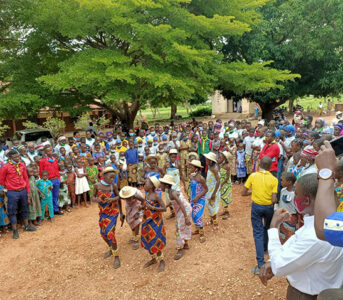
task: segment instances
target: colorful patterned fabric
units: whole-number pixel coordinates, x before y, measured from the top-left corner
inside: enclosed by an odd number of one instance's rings
[[[90,187],[89,193],[90,197],[93,197],[94,191],[94,186],[98,181],[98,174],[99,170],[98,170],[97,166],[93,165],[95,166],[89,167],[91,166],[86,167],[86,171],[88,175],[88,179],[89,189]]]
[[[61,209],[64,206],[69,205],[71,204],[71,200],[69,196],[68,186],[67,182],[66,182],[68,177],[66,173],[62,173],[64,174],[61,174],[61,182],[65,182],[67,183],[61,183],[59,191],[58,205]]]
[[[138,200],[133,199],[131,202],[127,201],[126,202],[126,218],[127,222],[130,227],[132,231],[142,222],[142,211],[140,210],[141,204],[142,203]],[[138,190],[137,189],[137,193],[142,197],[143,197],[142,193]]]
[[[99,221],[100,233],[105,242],[111,247],[116,244],[116,240],[115,233],[117,221],[119,213],[119,206],[118,201],[108,203],[106,199],[113,198],[117,195],[110,191],[109,192],[101,191],[99,189],[97,197],[101,200],[98,205],[99,209]]]
[[[166,244],[166,234],[165,230],[162,216],[162,212],[159,212],[145,208],[143,216],[141,234],[141,246],[147,250],[148,250],[150,254],[156,254],[161,251],[162,251]],[[161,207],[157,201],[150,201],[146,196],[146,202],[154,207]]]
[[[208,191],[205,196],[206,201],[206,205],[208,209],[210,217],[212,217],[216,215],[218,213],[219,209],[220,198],[221,198],[220,194],[220,190],[219,188],[215,196],[215,200],[211,205],[209,201],[212,195],[214,190],[217,183],[214,173],[209,170],[208,170],[207,174],[206,183],[208,187]]]
[[[229,205],[232,201],[232,186],[231,177],[230,175],[228,180],[226,180],[227,174],[227,170],[223,168],[220,168],[220,177],[221,185],[220,192],[221,200],[223,207],[228,207]]]
[[[295,232],[297,230],[302,226],[300,214],[291,214],[289,220],[285,222],[280,225],[279,235],[281,243],[282,244],[284,244]]]
[[[247,171],[246,172],[245,157],[245,152],[244,150],[240,150],[236,152],[237,154],[237,160],[236,164],[237,174],[237,178],[242,178],[246,177]]]
[[[10,222],[10,221],[7,214],[6,213],[4,202],[4,200],[1,196],[0,199],[0,226],[5,226],[9,224]],[[0,193],[3,189],[3,186],[0,186]]]
[[[200,198],[195,204],[193,200],[196,196],[204,191],[204,188],[201,183],[193,179],[192,179],[190,183],[191,196],[192,216],[193,222],[197,227],[202,228],[203,226],[203,215],[206,201],[205,198]]]
[[[144,167],[144,163],[145,162],[141,161],[139,163],[138,161],[137,168],[137,183],[141,185],[143,184],[143,181],[141,175],[141,171],[142,171]]]
[[[172,176],[176,184],[172,186],[172,189],[175,190],[179,191],[180,189],[180,173],[179,169],[174,166],[174,165],[169,162],[168,164],[169,166],[166,170],[166,174]],[[170,201],[169,197],[169,195],[167,192],[166,195],[166,202],[168,205]]]
[[[342,184],[341,186],[335,189],[338,201],[339,201],[339,204],[337,208],[337,212],[343,212],[343,197]]]
[[[185,222],[185,217],[183,213],[179,204],[174,200],[172,200],[171,203],[173,207],[175,213],[176,227],[176,237],[177,247],[181,249],[184,245],[186,241],[191,239],[191,225],[187,226]],[[188,217],[190,218],[192,214],[192,208],[190,204],[185,198],[181,192],[179,190],[179,198],[185,209]],[[169,195],[168,190],[166,190],[166,194]]]
[[[138,178],[137,177],[137,164],[131,164],[127,166],[128,168],[128,182],[131,183],[136,183]]]
[[[29,179],[30,192],[31,198],[31,203],[29,206],[29,220],[36,220],[37,218],[42,216],[42,212],[41,205],[40,197],[38,191],[38,189],[36,185],[36,181],[35,176],[31,176]]]
[[[235,145],[230,146],[229,144],[228,148],[232,153],[232,155],[229,160],[229,163],[231,175],[235,176],[237,175],[236,164],[236,149],[237,149]]]
[[[45,216],[45,210],[46,206],[48,206],[49,216],[51,218],[55,217],[54,216],[53,202],[52,197],[52,193],[49,187],[53,187],[53,185],[51,181],[50,180],[46,180],[40,179],[36,181],[36,183],[37,187],[44,196],[44,198],[41,198],[41,204],[42,214],[41,219],[43,220]]]
[[[248,175],[252,173],[252,156],[246,153],[245,156],[246,171]]]

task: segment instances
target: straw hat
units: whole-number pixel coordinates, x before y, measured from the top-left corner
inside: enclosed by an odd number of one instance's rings
[[[150,160],[155,159],[158,161],[158,157],[156,155],[152,154],[149,155],[145,158],[145,162],[149,163]]]
[[[112,172],[116,173],[115,172],[114,168],[110,167],[108,167],[104,169],[102,173],[102,175],[104,175],[108,173]]]
[[[174,185],[177,183],[173,180],[175,179],[170,175],[165,175],[164,177],[159,179],[160,182],[172,185]]]
[[[231,153],[227,151],[222,151],[224,152],[221,152],[224,156],[227,162],[229,162],[229,160],[232,156],[232,154]]]
[[[217,158],[215,153],[211,152],[208,153],[203,155],[206,157],[206,158],[212,161],[217,162]]]
[[[195,156],[198,161],[199,157],[197,153],[195,152],[190,152],[188,155],[188,160],[191,156]]]
[[[126,199],[131,197],[135,195],[137,191],[137,189],[133,187],[127,186],[126,186],[122,188],[119,193],[120,198]]]
[[[160,186],[160,182],[156,176],[152,176],[148,178],[150,179],[150,180],[153,184],[155,188],[159,188]]]
[[[199,168],[203,168],[200,161],[198,160],[193,160],[189,163],[192,165]]]
[[[172,154],[178,154],[178,153],[177,149],[172,149],[169,151],[169,155]]]

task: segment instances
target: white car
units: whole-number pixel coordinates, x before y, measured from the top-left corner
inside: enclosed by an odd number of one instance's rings
[[[33,142],[37,145],[41,144],[42,142],[42,138],[47,138],[47,139],[53,147],[54,145],[54,139],[52,134],[49,130],[41,129],[24,129],[26,130],[22,130],[15,132],[14,136],[14,140],[15,139],[19,140],[21,144],[24,143]]]

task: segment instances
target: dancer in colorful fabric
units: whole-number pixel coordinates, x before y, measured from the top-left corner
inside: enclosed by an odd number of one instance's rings
[[[173,206],[176,217],[176,232],[177,252],[174,257],[174,260],[178,260],[182,257],[184,253],[184,249],[188,250],[189,248],[188,242],[191,238],[191,222],[192,208],[189,202],[185,198],[180,190],[173,189],[176,183],[173,177],[169,175],[165,175],[164,177],[160,179],[162,191],[166,192],[169,197],[170,201],[170,205]]]
[[[183,175],[182,168],[181,170],[181,165],[177,160],[178,151],[175,149],[171,149],[169,152],[169,158],[167,163],[165,164],[164,169],[164,174],[167,174],[173,177],[174,181],[175,181],[175,185],[172,186],[172,189],[180,191],[180,182],[181,180],[185,186],[185,181]],[[172,206],[169,205],[170,201],[168,192],[166,195],[166,202],[167,206],[169,206],[171,210],[171,214],[166,219],[170,219],[175,217],[175,213]]]
[[[45,209],[47,205],[48,207],[49,215],[49,219],[52,223],[54,216],[54,209],[53,204],[52,191],[54,187],[52,181],[48,180],[49,176],[49,172],[46,170],[41,172],[42,179],[37,180],[36,184],[38,188],[39,193],[41,197],[41,205],[42,213],[41,220],[44,220],[45,214]]]
[[[91,200],[94,194],[94,185],[98,182],[98,178],[99,172],[98,168],[95,164],[95,159],[91,157],[88,160],[88,165],[86,168],[87,176],[89,187],[90,188],[89,193],[90,198]]]
[[[199,157],[197,153],[196,152],[192,152],[188,155],[187,172],[186,176],[187,178],[187,193],[188,199],[191,199],[191,193],[190,176],[190,172],[189,165],[192,160],[199,160]]]
[[[144,268],[150,267],[151,265],[156,264],[159,260],[158,272],[164,272],[165,266],[164,257],[162,251],[166,244],[166,234],[163,221],[162,212],[166,212],[166,207],[164,203],[159,195],[155,190],[160,188],[160,183],[156,176],[150,176],[145,182],[144,188],[146,193],[146,197],[145,199],[135,196],[142,202],[144,206],[144,211],[142,223],[141,238],[141,246],[147,250],[151,256],[151,260],[147,262],[144,266]]]
[[[204,234],[203,225],[203,216],[205,204],[206,200],[205,201],[205,196],[208,191],[208,188],[205,180],[200,173],[202,168],[200,160],[194,160],[189,164],[190,172],[191,201],[192,211],[192,216],[193,222],[196,228],[192,234],[197,235],[195,234],[200,234],[200,242],[202,243],[206,241]]]
[[[113,182],[115,175],[115,169],[109,167],[104,170],[102,175],[104,177],[101,181],[94,185],[94,194],[93,201],[97,202],[99,207],[99,219],[100,233],[102,237],[109,247],[109,251],[105,253],[104,258],[107,258],[113,255],[115,257],[114,262],[114,268],[116,269],[120,267],[119,252],[115,235],[115,233],[118,216],[120,213],[121,225],[122,227],[125,217],[122,212],[121,199],[120,201],[119,195],[118,188]]]
[[[228,207],[229,205],[232,201],[232,185],[231,178],[229,160],[230,162],[231,153],[230,153],[226,151],[224,152],[219,153],[219,156],[218,163],[220,167],[220,190],[221,200],[223,207],[223,212],[221,215],[223,220],[224,220],[228,219],[230,214],[229,215]]]
[[[139,233],[140,225],[142,222],[143,211],[141,208],[141,201],[137,199],[136,195],[142,199],[144,199],[142,194],[136,187],[125,186],[120,190],[119,194],[120,198],[124,199],[126,203],[125,210],[126,208],[126,220],[132,231],[133,236],[129,241],[129,243],[133,243],[133,249],[136,250],[139,248],[139,237],[140,239]]]
[[[219,172],[217,164],[216,155],[212,152],[204,155],[206,159],[206,164],[208,167],[206,182],[208,187],[208,191],[205,196],[206,201],[206,205],[208,209],[209,215],[211,219],[208,225],[213,224],[213,230],[219,230],[218,225],[217,214],[219,210],[220,200],[220,181]]]

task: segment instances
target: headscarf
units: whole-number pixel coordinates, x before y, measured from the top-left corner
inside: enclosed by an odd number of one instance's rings
[[[318,152],[314,150],[315,149],[311,146],[307,147],[301,152],[301,157],[309,159],[315,159],[315,158],[318,154]]]

